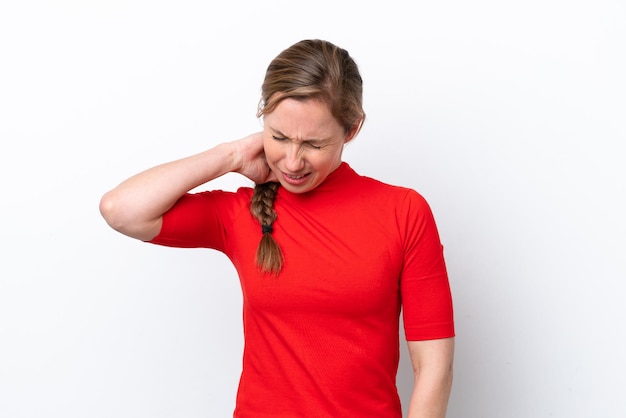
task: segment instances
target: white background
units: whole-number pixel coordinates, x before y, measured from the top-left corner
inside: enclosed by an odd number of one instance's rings
[[[626,5],[618,0],[379,2],[347,1],[79,1],[52,1],[6,1],[0,7],[0,160],[2,243],[0,270],[0,416],[4,418],[165,417],[231,417],[241,358],[241,299],[236,275],[224,255],[210,251],[162,248],[124,238],[106,226],[98,211],[99,196],[125,178],[145,168],[199,151],[260,129],[255,113],[265,67],[282,49],[303,38],[326,38],[349,50],[360,65],[365,82],[365,106],[368,119],[358,139],[347,147],[344,157],[360,173],[416,189],[432,204],[444,243],[454,297],[458,337],[454,382],[449,418],[626,417],[625,389],[626,170],[624,144],[626,137]],[[410,366],[404,356],[398,381],[404,402],[410,390]],[[230,174],[211,187],[233,188],[248,181]]]

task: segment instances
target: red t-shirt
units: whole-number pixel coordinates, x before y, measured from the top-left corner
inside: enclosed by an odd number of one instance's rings
[[[224,252],[237,268],[243,293],[243,318],[245,342],[242,371],[234,416],[244,418],[299,418],[306,417],[401,418],[401,408],[396,386],[396,376],[399,358],[399,315],[402,309],[406,337],[409,341],[454,337],[452,303],[441,243],[431,210],[421,195],[410,189],[388,185],[355,173],[345,162],[319,186],[306,194],[293,194],[280,187],[275,203],[276,219],[273,235],[281,247],[284,257],[283,271],[276,277],[260,274],[255,264],[256,248],[262,236],[261,227],[249,212],[252,188],[242,188],[235,192],[214,191],[185,195],[164,217],[162,230],[152,243],[181,247],[208,247]]]

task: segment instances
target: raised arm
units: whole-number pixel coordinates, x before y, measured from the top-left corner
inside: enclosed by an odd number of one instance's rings
[[[414,388],[409,407],[408,418],[445,418],[452,382],[454,347],[454,338],[421,341],[408,341],[408,348],[414,372]]]
[[[100,212],[109,225],[116,230],[128,236],[145,241],[153,239],[160,231],[163,214],[169,210],[182,195],[196,187],[230,172],[237,172],[256,182],[264,182],[274,180],[265,159],[263,151],[262,133],[256,133],[240,140],[224,143],[206,151],[184,158],[156,166],[131,177],[103,195],[100,202]]]

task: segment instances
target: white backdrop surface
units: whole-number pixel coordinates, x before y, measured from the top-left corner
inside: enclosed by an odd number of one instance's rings
[[[241,360],[241,295],[234,270],[224,255],[210,251],[162,248],[130,240],[109,229],[98,213],[99,196],[128,176],[153,165],[191,154],[260,129],[255,114],[264,68],[280,50],[303,38],[325,38],[349,50],[358,62],[364,78],[367,121],[359,137],[347,147],[344,157],[360,173],[419,190],[432,205],[446,250],[457,323],[455,379],[448,416],[452,418],[626,417],[625,305],[626,281],[626,172],[624,144],[626,140],[626,4],[618,0],[546,1],[341,2],[237,1],[228,2],[120,0],[98,1],[27,1],[0,4],[0,167],[3,250],[0,266],[0,418],[165,417],[231,417]],[[411,388],[410,366],[404,351],[398,382],[405,404]],[[230,174],[207,187],[231,189],[248,182]]]

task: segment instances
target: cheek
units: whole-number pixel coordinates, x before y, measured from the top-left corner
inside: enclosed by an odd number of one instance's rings
[[[272,170],[276,170],[276,166],[281,159],[282,159],[280,149],[275,146],[270,145],[264,148],[265,157],[266,161]]]
[[[265,141],[263,145],[265,155],[268,160],[272,158],[275,154],[276,152],[275,147],[273,147],[271,142],[267,141]]]
[[[337,162],[341,160],[341,152],[337,150],[333,150],[333,151],[327,154],[319,155],[316,156],[316,163],[321,166],[333,166],[337,164]]]

